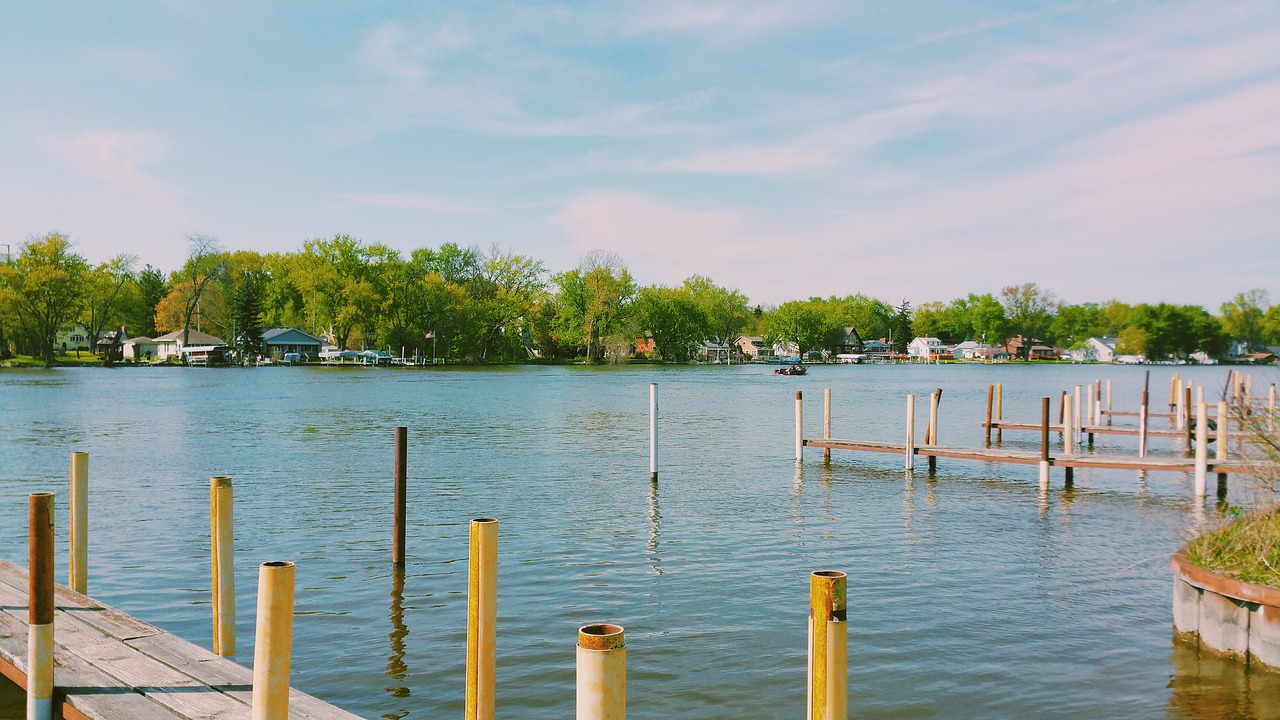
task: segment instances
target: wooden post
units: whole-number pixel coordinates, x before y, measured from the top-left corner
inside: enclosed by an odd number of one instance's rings
[[[219,476],[210,479],[213,635],[214,653],[230,658],[236,654],[236,639],[235,634],[236,614],[234,572],[233,489],[231,477]]]
[[[54,494],[47,492],[29,494],[29,594],[27,678],[26,688],[27,696],[27,720],[49,720],[53,719],[54,647]]]
[[[88,484],[88,452],[72,452],[71,456],[70,477],[70,523],[69,587],[74,591],[83,594],[87,594],[88,508],[87,504]]]
[[[813,720],[844,720],[847,716],[847,652],[846,597],[847,577],[843,571],[814,571],[810,576],[810,639],[808,652],[809,664],[809,710],[807,717]]]
[[[407,497],[407,427],[397,426],[394,431],[394,453],[393,470],[394,474],[393,545],[393,564],[400,566],[405,565],[406,547]]]
[[[1095,413],[1091,424],[1095,426],[1100,426],[1102,421],[1102,381],[1099,377],[1094,386],[1095,397],[1094,406]]]
[[[914,415],[915,397],[912,393],[907,395],[906,416],[905,464],[905,469],[909,471],[913,470],[915,449],[914,440],[914,427],[915,419]]]
[[[1075,434],[1073,425],[1074,417],[1073,397],[1070,395],[1065,395],[1063,399],[1064,407],[1064,421],[1063,425],[1064,453],[1070,455],[1075,453]]]
[[[1094,425],[1095,409],[1094,384],[1088,384],[1086,388],[1086,396],[1084,400],[1084,414],[1081,426],[1082,431],[1088,427]]]
[[[498,522],[495,518],[479,518],[471,521],[470,528],[469,574],[465,714],[466,720],[492,720],[495,712],[495,682]]]
[[[621,626],[609,624],[583,626],[579,629],[576,656],[576,720],[624,720],[626,711],[626,655],[624,630]]]
[[[1216,444],[1216,460],[1221,461],[1227,460],[1228,453],[1229,431],[1229,416],[1228,405],[1225,400],[1221,400],[1218,404],[1217,415]]]
[[[831,435],[831,388],[825,388],[824,395],[824,416],[823,435],[824,439],[830,439]],[[831,452],[830,447],[825,447],[823,454],[824,462],[830,463]]]
[[[1252,374],[1247,374],[1244,379],[1244,403],[1247,408],[1251,408],[1252,400]]]
[[[1195,455],[1195,497],[1199,499],[1205,497],[1207,480],[1207,462],[1208,458],[1207,447],[1208,438],[1207,427],[1207,410],[1205,402],[1202,400],[1196,404]]]
[[[1003,416],[1002,412],[1003,400],[1003,393],[1002,384],[997,383],[996,388],[996,416],[997,422],[1002,421]],[[996,434],[996,440],[997,444],[1002,443],[1002,429],[998,427]]]
[[[1174,412],[1176,409],[1178,394],[1178,385],[1179,377],[1177,373],[1174,373],[1170,380],[1170,393],[1169,408],[1170,412]]]
[[[256,626],[251,713],[252,720],[287,720],[289,699],[295,579],[295,564],[287,561],[271,561],[260,564]]]
[[[1066,391],[1063,391],[1060,396],[1059,414],[1058,423],[1061,427],[1060,436],[1065,433],[1065,424],[1067,400],[1068,395]]]
[[[986,409],[985,444],[988,449],[991,445],[993,402],[994,398],[994,385],[988,385],[988,391]]]
[[[1173,406],[1175,429],[1180,430],[1184,429],[1186,423],[1183,405],[1183,382],[1175,376],[1175,386],[1173,402]]]
[[[1190,454],[1193,449],[1193,440],[1191,423],[1189,417],[1192,406],[1192,391],[1189,385],[1184,387],[1184,395],[1182,402],[1187,418],[1184,422],[1185,427],[1184,438],[1184,454]]]
[[[1139,457],[1145,458],[1147,454],[1147,444],[1149,392],[1149,383],[1150,371],[1146,371],[1144,385],[1139,413]]]
[[[1108,426],[1112,424],[1112,380],[1108,379],[1106,383],[1106,402],[1107,422]]]
[[[1050,466],[1049,443],[1050,414],[1051,400],[1047,396],[1042,398],[1041,448],[1041,456],[1039,466],[1039,483],[1042,490],[1047,490],[1049,483]]]
[[[797,389],[795,401],[795,458],[797,462],[802,462],[803,458],[803,417],[802,392]]]
[[[1074,438],[1073,447],[1078,446],[1081,438],[1082,416],[1082,386],[1077,384],[1074,390],[1074,397],[1072,405],[1072,417],[1073,419],[1072,428],[1075,434]]]
[[[651,481],[658,479],[658,415],[659,411],[658,398],[658,387],[656,383],[650,383],[650,426],[649,430],[650,452],[650,471]]]
[[[931,400],[929,422],[929,429],[926,443],[935,446],[938,444],[938,412],[942,390],[937,388],[931,395]]]

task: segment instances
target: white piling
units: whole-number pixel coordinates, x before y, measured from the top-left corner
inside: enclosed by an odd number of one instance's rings
[[[1064,419],[1063,435],[1064,441],[1064,448],[1066,455],[1075,454],[1076,450],[1076,435],[1074,426],[1075,414],[1074,398],[1070,395],[1066,395],[1063,400],[1066,404],[1063,415]]]
[[[802,391],[796,391],[795,408],[795,458],[797,462],[803,462],[803,449],[804,445],[803,436],[803,416]]]
[[[1202,400],[1196,405],[1195,466],[1195,498],[1204,498],[1206,494],[1207,476],[1207,461],[1208,457],[1207,450],[1208,435],[1207,430],[1207,410],[1206,405]]]
[[[1108,379],[1106,382],[1106,400],[1107,422],[1108,426],[1112,424],[1111,414],[1112,408],[1112,380]]]
[[[650,426],[649,430],[650,452],[650,468],[651,480],[656,480],[658,475],[658,387],[656,383],[650,383]]]
[[[1216,442],[1216,460],[1223,461],[1227,460],[1228,449],[1229,427],[1230,426],[1228,406],[1227,401],[1223,400],[1218,402],[1217,419]]]
[[[914,427],[915,419],[914,415],[915,401],[915,397],[912,393],[907,395],[906,416],[905,464],[905,470],[914,470]]]
[[[601,624],[585,626],[579,629],[576,653],[576,720],[624,720],[626,712],[626,655],[624,629],[619,625]]]
[[[824,413],[823,436],[824,440],[830,439],[831,435],[831,388],[825,388],[824,393]],[[823,452],[824,462],[829,462],[831,455],[831,448],[825,447]]]
[[[1074,432],[1074,445],[1078,446],[1081,440],[1082,400],[1082,385],[1076,384],[1074,390],[1074,401],[1071,407],[1073,420],[1072,428]]]

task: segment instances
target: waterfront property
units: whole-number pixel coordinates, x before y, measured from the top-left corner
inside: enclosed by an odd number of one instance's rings
[[[184,331],[180,329],[158,337],[154,339],[156,353],[155,357],[159,360],[166,360],[172,358],[181,358],[186,347],[193,346],[222,346],[226,344],[221,339],[194,329],[190,330],[184,342]]]
[[[323,345],[322,340],[304,331],[294,328],[273,328],[263,332],[262,336],[265,355],[276,362],[282,362],[287,354],[296,354],[304,359],[318,359]]]

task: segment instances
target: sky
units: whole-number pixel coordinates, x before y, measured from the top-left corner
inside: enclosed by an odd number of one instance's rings
[[[1280,2],[828,2],[821,0],[586,2],[121,2],[5,2],[0,27],[0,247],[59,230],[93,263],[125,252],[168,272],[182,265],[191,234],[212,235],[228,250],[297,251],[307,239],[345,234],[405,251],[448,243],[529,254],[557,273],[597,248],[617,252],[640,283],[674,285],[697,273],[744,292],[753,304],[857,293],[920,305],[1033,281],[1066,302],[1174,302],[1216,308],[1241,291],[1259,287],[1280,298]]]

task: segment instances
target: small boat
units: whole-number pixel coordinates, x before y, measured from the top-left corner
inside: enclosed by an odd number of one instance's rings
[[[804,375],[807,369],[803,366],[798,364],[794,364],[785,368],[776,369],[774,372],[775,374],[791,376],[794,375]]]

